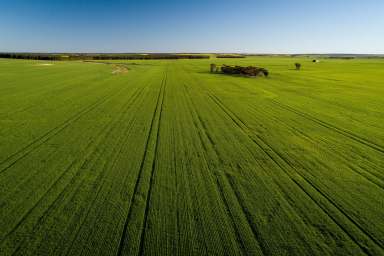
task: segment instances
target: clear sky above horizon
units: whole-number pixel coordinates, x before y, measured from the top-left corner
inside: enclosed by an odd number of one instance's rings
[[[384,54],[384,0],[243,0],[239,1],[227,0],[196,0],[192,1],[172,0],[133,0],[129,1],[115,0],[106,1],[98,0],[88,1],[76,0],[0,0],[0,52],[10,51],[37,52],[231,52],[254,53],[377,53]]]

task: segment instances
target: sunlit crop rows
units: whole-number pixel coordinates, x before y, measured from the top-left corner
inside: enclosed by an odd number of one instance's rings
[[[124,61],[127,72],[115,73],[113,65],[76,62],[53,62],[48,65],[44,62],[0,59],[0,255],[384,255],[384,92],[384,60],[325,60],[313,64],[310,59],[270,58],[138,61]],[[250,78],[209,73],[209,64],[253,65],[268,68],[270,77]],[[302,63],[302,71],[294,70],[294,62]]]

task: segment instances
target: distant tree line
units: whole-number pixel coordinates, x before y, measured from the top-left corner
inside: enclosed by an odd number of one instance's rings
[[[62,54],[54,53],[56,54],[36,53],[0,53],[0,58],[19,59],[47,60],[53,60],[51,61],[61,60],[142,60],[165,59],[209,59],[210,57],[209,55],[191,54]]]
[[[246,58],[246,56],[242,55],[227,55],[229,54],[225,55],[224,54],[222,55],[217,55],[216,58]]]
[[[58,55],[51,54],[47,54],[23,53],[0,53],[0,58],[19,59],[24,59],[43,60],[59,60],[62,58]]]
[[[327,58],[332,59],[339,59],[348,60],[355,59],[355,57],[353,56],[331,56]]]
[[[183,54],[177,55],[179,54],[140,54],[120,55],[121,54],[113,55],[104,54],[100,55],[93,56],[91,57],[95,60],[106,60],[110,59],[115,60],[125,60],[123,59],[130,60],[142,60],[161,59],[208,59],[211,57],[207,55],[201,55]]]

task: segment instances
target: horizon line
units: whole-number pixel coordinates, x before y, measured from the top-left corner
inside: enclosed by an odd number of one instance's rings
[[[346,53],[340,52],[329,52],[295,53],[277,53],[255,52],[165,52],[155,51],[151,52],[151,51],[146,52],[142,51],[134,52],[109,52],[105,51],[97,52],[86,52],[88,51],[83,52],[79,51],[80,52],[74,51],[45,51],[47,52],[41,51],[0,51],[0,53],[10,53],[33,54],[228,54],[251,55],[384,55],[384,53],[352,53],[344,52]]]

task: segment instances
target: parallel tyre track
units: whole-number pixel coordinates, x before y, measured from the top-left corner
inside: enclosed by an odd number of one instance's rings
[[[161,117],[162,113],[166,87],[167,79],[167,72],[166,70],[163,79],[161,82],[160,90],[157,99],[156,104],[151,121],[144,150],[142,159],[139,171],[138,176],[135,183],[134,190],[128,205],[129,209],[127,214],[125,220],[121,237],[119,242],[117,254],[118,256],[123,255],[126,244],[125,243],[128,231],[129,222],[130,222],[134,208],[136,197],[139,197],[138,192],[140,189],[140,185],[143,179],[145,168],[145,164],[150,156],[148,154],[149,146],[150,148],[152,134],[156,132],[156,137],[154,154],[149,161],[153,162],[152,163],[149,184],[149,188],[146,194],[146,205],[144,211],[144,220],[142,226],[139,245],[138,246],[138,255],[142,255],[144,248],[145,229],[147,224],[147,215],[148,215],[151,190],[155,168],[158,143],[159,143],[159,135],[161,123]],[[157,123],[157,127],[155,128],[155,123]]]
[[[364,138],[359,135],[347,130],[343,129],[324,121],[317,118],[307,113],[300,111],[289,106],[272,99],[271,101],[276,105],[285,110],[296,114],[306,119],[316,123],[319,125],[331,130],[352,140],[368,147],[374,150],[384,154],[384,146],[374,142],[368,139]]]
[[[249,216],[246,212],[244,206],[240,202],[239,196],[232,184],[228,179],[227,175],[223,175],[223,177],[230,186],[231,190],[240,206],[252,232],[255,239],[258,243],[260,249],[263,255],[271,255],[269,248],[264,244],[260,236],[259,232],[254,226]],[[232,213],[227,199],[224,192],[217,173],[213,172],[215,178],[217,189],[218,187],[220,197],[225,206],[227,214],[231,217],[232,221],[232,225],[236,233],[237,238],[242,250],[245,256],[247,254],[247,250],[241,237],[241,232],[235,224],[237,220],[234,217]],[[212,139],[208,133],[208,130],[201,117],[197,111],[195,103],[194,103],[186,85],[184,85],[186,93],[192,107],[191,111],[195,114],[200,125],[203,129],[199,129],[195,123],[194,124],[197,131],[201,130],[211,144],[210,146],[213,150],[217,158],[222,161],[219,153],[214,144]],[[206,146],[200,134],[199,135],[200,140],[205,149]]]
[[[14,165],[20,160],[24,158],[36,149],[38,148],[50,139],[64,130],[73,123],[80,119],[83,116],[95,109],[99,106],[104,103],[111,98],[121,92],[125,88],[122,88],[109,94],[91,104],[57,126],[48,131],[25,146],[5,159],[0,163],[0,174],[11,168]]]
[[[73,184],[75,179],[79,177],[79,172],[92,156],[97,152],[93,151],[86,155],[79,161],[79,159],[74,159],[70,164],[58,177],[55,181],[39,199],[34,206],[29,209],[28,211],[17,224],[12,230],[5,235],[3,240],[18,228],[32,211],[36,208],[58,183],[61,179],[68,171],[76,166],[79,166],[78,170],[72,178],[66,185],[55,200],[53,202],[46,210],[40,219],[35,226],[38,226],[44,216],[46,216],[52,207],[65,192],[67,188],[70,184]],[[96,137],[100,138],[96,141],[90,141],[86,148],[88,149],[97,147],[95,143],[101,143],[101,141],[109,135],[118,123],[119,122],[115,122],[115,125],[111,126],[106,126],[98,133],[101,135]],[[133,103],[145,88],[141,88],[134,93],[132,95],[125,105],[126,111],[130,108],[132,101]],[[100,156],[99,157],[103,154],[100,153],[96,153]],[[20,247],[14,252],[16,253]]]
[[[295,167],[272,147],[258,136],[254,137],[252,129],[248,127],[246,123],[235,113],[226,106],[209,88],[200,86],[207,95],[243,132],[246,136],[262,150],[263,150],[268,157],[282,170],[288,175],[293,182],[298,183],[291,175],[290,171],[294,171],[298,175],[312,188],[320,192],[319,188],[313,186],[315,185],[309,182],[307,178],[302,176],[302,175]],[[348,220],[359,230],[361,234],[367,237],[376,247],[375,249],[371,248],[368,248],[345,229],[335,218],[330,216],[329,209],[323,207],[319,205],[317,200],[312,197],[309,198],[322,209],[335,223],[337,225],[360,247],[360,249],[368,255],[374,255],[378,250],[382,252],[384,245],[369,233],[364,230],[364,228],[351,218],[345,211],[326,195],[323,193],[317,193],[325,199],[334,207]],[[381,152],[381,146],[377,145],[374,149]],[[305,189],[299,184],[295,184],[302,190]],[[368,146],[369,142],[367,143],[362,143]],[[307,194],[308,194],[308,191],[302,191]],[[266,146],[270,150],[265,150]],[[195,77],[195,81],[200,84],[197,80]],[[282,161],[283,165],[279,162]]]
[[[361,166],[359,166],[359,170],[344,158],[336,156],[337,151],[336,153],[335,151],[335,157],[336,157],[347,166],[354,172],[373,184],[382,189],[384,189],[384,186],[382,178],[378,175],[370,170],[366,169]],[[324,139],[322,138],[317,139],[317,141],[311,137],[303,131],[300,130],[294,126],[290,126],[286,123],[281,120],[276,119],[275,121],[280,123],[280,124],[293,132],[299,133],[301,137],[309,142],[314,145],[318,145],[324,151],[328,149],[329,150],[330,149],[319,145],[319,142],[323,142],[325,144],[329,143]]]
[[[362,243],[351,234],[330,214],[328,209],[320,205],[317,200],[312,197],[296,180],[292,178],[291,174],[287,171],[285,167],[287,167],[292,170],[304,180],[309,185],[314,189],[334,207],[363,234],[367,237],[377,246],[382,250],[384,249],[384,245],[378,240],[369,233],[363,229],[363,227],[353,219],[339,206],[316,186],[305,177],[298,172],[295,167],[292,166],[289,161],[285,159],[282,155],[275,150],[258,136],[256,136],[258,141],[250,135],[252,131],[239,117],[223,104],[217,97],[213,95],[209,95],[211,98],[229,117],[250,139],[268,155],[270,159],[276,163],[291,179],[305,193],[335,222],[335,224],[339,226],[367,255],[375,255],[372,251],[371,253],[372,248],[368,248],[361,244]],[[261,142],[266,145],[279,159],[283,161],[285,166],[281,165],[277,160],[271,153],[264,149],[265,147],[261,144]],[[258,140],[262,140],[260,142]]]
[[[127,139],[128,139],[128,135],[124,137],[129,131],[132,127],[132,125],[134,122],[136,118],[133,118],[125,128],[120,137],[119,142],[120,143],[116,144],[112,151],[117,153],[112,155],[112,162],[106,164],[107,167],[105,168],[112,170],[117,163],[121,154],[124,149],[124,145]],[[126,112],[133,106],[134,106],[137,101],[140,97],[146,88],[148,88],[150,83],[147,84],[147,85],[138,90],[139,92],[138,94],[134,96],[133,100],[127,102],[127,106],[128,108],[124,111]],[[84,225],[80,225],[80,227],[71,242],[72,245],[73,245],[79,232],[80,232],[81,228]],[[92,207],[91,206],[95,204],[93,203],[92,203],[87,211],[86,215],[88,216]],[[70,246],[68,249],[67,255],[70,255],[71,250],[72,246]],[[102,183],[99,187],[101,191],[103,184]],[[96,196],[93,201],[95,202],[98,196]],[[83,222],[81,223],[84,223],[86,219],[86,217],[85,217]],[[120,115],[122,116],[125,114],[123,113]]]

